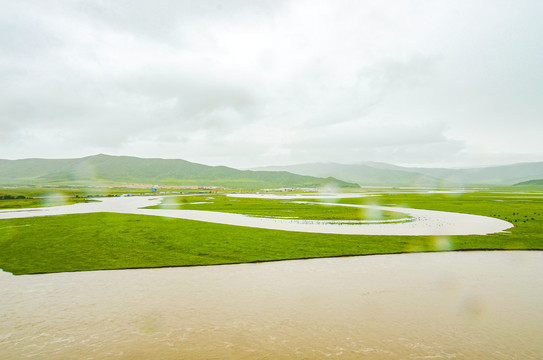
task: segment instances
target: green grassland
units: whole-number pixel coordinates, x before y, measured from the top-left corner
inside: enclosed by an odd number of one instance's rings
[[[212,196],[187,196],[171,198],[167,198],[159,205],[148,208],[161,209],[176,209],[213,211],[244,214],[253,216],[268,217],[293,218],[308,220],[331,220],[335,221],[348,220],[385,220],[404,219],[409,216],[401,213],[385,211],[379,212],[358,208],[323,205],[317,203],[307,204],[297,203],[301,199],[291,200],[282,200],[251,198],[230,197],[223,195],[216,195]]]
[[[59,195],[67,197],[98,197],[119,195],[124,194],[141,195],[153,193],[151,187],[145,187],[139,188],[119,186],[111,187],[104,186],[92,187],[78,186],[80,187],[60,186],[51,187],[37,186],[27,186],[23,187],[0,187],[0,201],[3,196],[18,197],[38,197],[57,196]],[[177,193],[183,194],[188,193],[197,193],[201,190],[193,189],[170,189],[158,187],[157,194],[160,193],[170,194]],[[205,193],[211,193],[211,190],[204,190]]]
[[[89,198],[110,197],[125,194],[139,195],[152,194],[152,188],[101,187],[52,187],[28,186],[26,187],[0,187],[0,209],[13,209],[43,207],[65,205],[93,201]],[[170,194],[174,192],[179,193],[188,193],[198,191],[191,189],[158,189],[158,193]],[[207,190],[204,192],[211,192]]]
[[[73,204],[83,202],[87,202],[92,201],[85,198],[66,197],[60,196],[58,197],[37,198],[1,199],[0,202],[0,209],[11,209],[30,208],[52,206],[56,206]]]
[[[520,249],[543,250],[543,193],[527,191],[515,193],[512,189],[481,190],[463,194],[426,194],[406,193],[390,194],[391,190],[383,191],[379,197],[343,199],[339,202],[404,206],[418,208],[460,212],[492,216],[513,222],[516,226],[506,232],[482,236],[365,236],[317,234],[259,229],[159,217],[106,213],[69,215],[20,219],[0,220],[0,268],[15,274],[27,274],[87,270],[223,264],[323,257],[434,251],[463,250],[491,250]],[[273,211],[281,210],[283,205],[278,205]],[[301,204],[286,204],[293,208]],[[205,197],[197,197],[201,201],[205,201]]]

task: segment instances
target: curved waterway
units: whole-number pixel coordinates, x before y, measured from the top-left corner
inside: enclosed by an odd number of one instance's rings
[[[0,211],[0,219],[69,214],[104,212],[111,212],[177,218],[216,223],[240,226],[299,232],[357,235],[482,235],[500,232],[512,227],[512,223],[503,220],[490,217],[476,215],[428,210],[383,206],[341,204],[335,203],[320,203],[325,205],[338,206],[346,206],[370,209],[381,211],[390,211],[399,212],[407,215],[405,221],[348,223],[344,222],[339,224],[331,221],[323,221],[256,217],[239,214],[210,211],[161,209],[141,209],[149,206],[158,205],[161,201],[162,197],[122,197],[114,198],[95,199],[99,202],[84,203],[62,206],[28,209],[6,210]],[[340,196],[365,196],[361,194],[355,195],[341,194],[327,198],[336,198]]]
[[[284,359],[543,359],[543,314],[541,302],[543,295],[543,252],[458,252],[371,256],[184,268],[103,271],[16,276],[0,272],[0,358],[9,359]]]

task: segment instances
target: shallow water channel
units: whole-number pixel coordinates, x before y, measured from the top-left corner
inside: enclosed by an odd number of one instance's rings
[[[377,221],[354,223],[337,223],[333,221],[305,220],[256,217],[234,213],[226,213],[217,211],[148,209],[144,207],[158,205],[164,197],[139,197],[102,198],[95,202],[60,206],[25,209],[14,209],[0,210],[0,219],[23,218],[41,216],[51,216],[71,214],[106,212],[168,217],[240,226],[288,231],[337,234],[360,235],[480,235],[501,232],[513,227],[512,223],[492,217],[450,212],[383,206],[326,203],[322,205],[355,207],[380,211],[393,211],[402,213],[410,217],[390,222]],[[364,196],[364,194],[334,194],[326,198],[355,197]],[[321,195],[304,198],[324,198]],[[243,197],[259,196],[252,194],[248,194]],[[274,198],[287,198],[284,196]]]
[[[104,271],[16,276],[0,271],[0,358],[5,359],[317,359],[324,358],[362,359],[539,359],[543,358],[543,252],[461,252],[389,255],[198,267]]]

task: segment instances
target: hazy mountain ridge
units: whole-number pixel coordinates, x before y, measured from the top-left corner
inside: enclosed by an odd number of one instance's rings
[[[466,184],[481,185],[513,185],[520,182],[536,179],[543,178],[543,162],[533,162],[529,163],[521,163],[509,165],[487,167],[462,169],[424,168],[413,168],[413,170],[429,175],[439,177],[447,181]]]
[[[127,184],[134,183],[172,185],[193,185],[259,188],[296,187],[319,187],[329,185],[340,187],[351,187],[356,185],[330,178],[326,179],[310,176],[304,176],[287,172],[271,172],[247,170],[239,170],[223,166],[209,166],[178,159],[141,158],[125,156],[111,156],[102,154],[82,158],[72,159],[40,159],[0,160],[0,184],[21,184],[32,185],[55,184],[72,185]]]
[[[452,183],[445,183],[442,179],[421,173],[394,169],[399,167],[392,165],[388,168],[384,164],[377,167],[369,165],[371,163],[350,164],[328,163],[312,163],[310,164],[305,164],[286,166],[278,166],[255,168],[258,170],[283,171],[288,171],[302,175],[317,176],[332,176],[345,181],[358,183],[363,186],[420,186],[429,187],[452,186]]]
[[[520,182],[543,178],[543,162],[523,163],[509,165],[488,167],[459,169],[408,167],[404,167],[383,163],[362,162],[355,164],[323,163],[311,163],[294,165],[261,167],[255,168],[256,170],[287,171],[298,174],[312,176],[331,176],[346,181],[355,182],[363,186],[423,186],[434,187],[487,185],[510,186]]]
[[[515,186],[543,186],[543,179],[533,179],[535,180],[531,180],[522,182],[515,184]]]

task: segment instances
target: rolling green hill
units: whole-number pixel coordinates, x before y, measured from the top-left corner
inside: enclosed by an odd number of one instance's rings
[[[543,186],[543,179],[537,179],[536,180],[532,180],[521,182],[514,185],[516,186]]]
[[[128,184],[190,185],[211,186],[222,186],[234,188],[268,188],[291,187],[320,187],[329,185],[342,188],[358,186],[332,178],[320,178],[309,176],[303,176],[286,172],[276,172],[240,170],[223,166],[209,166],[178,159],[153,159],[122,156],[112,156],[100,154],[93,156],[75,159],[40,159],[0,160],[0,185],[77,185]]]

